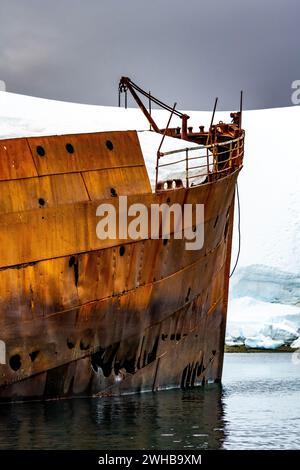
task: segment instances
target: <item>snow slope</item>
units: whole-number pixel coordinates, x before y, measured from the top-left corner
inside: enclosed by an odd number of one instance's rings
[[[263,347],[277,347],[280,342],[298,344],[293,337],[300,334],[300,157],[298,138],[300,127],[300,107],[289,107],[276,109],[245,111],[243,115],[243,126],[246,131],[246,142],[244,168],[239,179],[241,210],[241,253],[238,267],[232,279],[230,297],[227,342],[231,344],[241,342],[252,348],[259,344]],[[149,130],[149,124],[139,109],[124,109],[59,102],[8,93],[0,92],[0,138],[130,129]],[[138,132],[150,178],[153,183],[157,149],[161,138],[154,133]],[[211,112],[187,111],[191,117],[189,124],[194,126],[209,125]],[[159,126],[165,127],[168,119],[168,112],[154,109],[153,116]],[[166,137],[162,150],[169,150],[186,145],[182,142]],[[216,113],[215,123],[219,120],[229,121],[229,113]],[[233,263],[237,250],[237,231],[235,229],[233,255]],[[172,126],[181,125],[175,116],[172,121]],[[289,330],[297,331],[293,336]]]

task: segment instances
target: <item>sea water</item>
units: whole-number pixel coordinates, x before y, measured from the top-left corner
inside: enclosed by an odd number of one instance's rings
[[[125,449],[300,449],[300,364],[296,356],[289,353],[227,353],[225,357],[222,386],[214,385],[184,391],[176,390],[115,398],[72,399],[42,403],[4,404],[0,405],[0,449],[96,449],[100,450]]]

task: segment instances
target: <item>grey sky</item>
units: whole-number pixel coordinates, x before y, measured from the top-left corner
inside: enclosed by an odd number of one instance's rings
[[[237,108],[241,87],[245,93],[245,108],[256,108],[291,105],[291,82],[300,78],[299,29],[300,0],[143,0],[0,0],[0,79],[5,80],[8,91],[55,99],[96,104],[113,105],[117,104],[117,86],[120,75],[127,75],[157,96],[171,104],[176,100],[180,109],[212,109],[214,96],[219,96],[219,109]]]

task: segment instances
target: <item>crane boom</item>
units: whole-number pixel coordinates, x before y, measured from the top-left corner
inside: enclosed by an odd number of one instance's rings
[[[187,135],[187,121],[189,118],[189,116],[177,110],[175,110],[167,104],[156,98],[150,93],[147,92],[134,83],[129,77],[121,77],[119,84],[119,106],[120,104],[120,94],[123,92],[127,93],[128,89],[135,100],[152,127],[155,132],[160,133],[164,133],[160,129],[143,103],[138,94],[138,93],[145,97],[149,99],[149,103],[153,102],[160,107],[174,114],[182,119],[182,133],[181,137],[186,139]]]

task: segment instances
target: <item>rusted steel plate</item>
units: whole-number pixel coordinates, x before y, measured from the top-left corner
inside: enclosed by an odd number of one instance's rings
[[[0,267],[11,266],[16,264],[25,263],[58,257],[93,250],[101,249],[126,243],[131,240],[109,239],[101,240],[96,237],[96,225],[99,220],[96,216],[96,210],[101,201],[91,201],[60,206],[53,208],[44,206],[43,209],[9,214],[0,214],[0,246],[5,246],[5,251],[1,250],[0,257]],[[230,181],[226,178],[215,183],[218,196],[218,204],[210,202],[209,195],[211,191],[210,184],[193,188],[189,192],[184,202],[185,193],[180,190],[174,192],[170,198],[173,202],[177,201],[182,204],[197,198],[199,204],[206,200],[205,220],[213,219],[215,223],[217,217],[224,207],[228,207],[232,201],[233,192],[232,188],[238,173],[231,175]],[[149,208],[151,203],[160,203],[168,199],[168,195],[143,194],[145,195],[128,195],[128,205],[139,202]],[[118,215],[118,198],[112,197],[109,202],[114,205]],[[51,233],[51,237],[42,237],[45,230]],[[227,189],[231,182],[231,192]],[[117,218],[117,235],[118,233],[118,216]]]
[[[124,167],[139,165],[144,165],[144,161],[136,131],[132,131],[120,132],[116,131],[114,132],[91,133],[76,135],[67,135],[44,137],[35,137],[27,139],[30,148],[36,165],[39,176],[44,175],[95,170]]]
[[[97,170],[82,173],[90,198],[90,199],[95,200],[110,198],[113,196],[120,196],[124,195],[150,193],[151,191],[151,187],[148,175],[145,166],[135,166],[137,167],[117,168],[109,170]]]
[[[78,293],[75,278],[74,267],[70,265],[70,258],[59,258],[42,263],[30,264],[19,269],[15,269],[0,270],[0,308],[1,314],[0,325],[4,322],[11,323],[16,320],[20,322],[27,320],[34,320],[39,316],[47,315],[79,305]]]
[[[166,340],[162,338],[161,332],[169,330],[163,322],[144,331],[144,336],[132,337],[99,350],[91,356],[79,358],[74,352],[72,361],[48,370],[46,378],[43,372],[27,380],[23,381],[20,389],[12,384],[0,389],[0,397],[11,396],[13,390],[16,395],[26,396],[26,385],[31,392],[30,396],[45,397],[49,396],[88,395],[95,393],[99,395],[113,395],[130,391],[153,390],[165,388],[170,385],[176,387],[186,387],[202,383],[207,380],[219,378],[218,356],[221,352],[219,348],[220,344],[219,328],[222,317],[219,304],[215,305],[206,314],[200,306],[195,315],[195,324],[190,324],[189,318],[182,326],[185,333],[179,338]],[[32,373],[36,373],[36,365],[42,358],[34,360],[35,364],[29,361]],[[159,349],[160,342],[164,342],[164,352]],[[212,335],[207,347],[207,334]]]
[[[218,258],[211,256],[208,270],[203,262],[196,264],[157,283],[136,289],[119,297],[109,298],[100,302],[91,302],[80,308],[53,315],[45,319],[37,317],[27,321],[12,323],[1,329],[2,337],[5,341],[9,357],[20,355],[23,366],[15,373],[7,366],[2,383],[19,379],[50,368],[56,367],[96,351],[99,347],[106,348],[110,345],[126,341],[132,344],[131,337],[142,337],[146,329],[156,324],[160,330],[159,324],[185,305],[189,305],[202,293],[201,308],[208,312],[210,305],[214,305],[216,297],[222,295],[222,283],[219,278],[225,278],[222,268],[214,275],[218,268]],[[158,334],[151,334],[144,344],[148,351],[152,351]],[[188,329],[192,328],[197,319],[193,319],[189,314],[184,317]],[[29,354],[38,352],[34,362]],[[187,286],[191,286],[189,298],[186,291]],[[166,294],[170,295],[169,301],[164,301]],[[162,334],[171,334],[166,330],[162,330]],[[186,285],[182,282],[184,278]]]
[[[56,207],[61,204],[70,204],[75,202],[88,201],[89,199],[85,186],[80,173],[71,173],[73,174],[55,175],[36,178],[29,178],[17,180],[4,181],[0,182],[0,190],[2,196],[0,202],[0,213],[3,214],[11,212],[21,212],[29,210],[41,209],[45,206],[50,207]]]
[[[5,312],[10,312],[10,318],[28,318],[32,315],[44,315],[68,309],[77,305],[122,293],[140,286],[160,280],[176,272],[193,263],[212,251],[224,240],[224,227],[227,215],[227,211],[221,214],[214,228],[215,221],[210,219],[205,226],[205,244],[202,250],[189,251],[185,249],[185,245],[182,240],[169,239],[166,245],[163,240],[145,240],[126,245],[120,253],[120,247],[104,249],[93,252],[48,260],[22,266],[17,269],[11,268],[0,270],[0,308]],[[6,318],[3,314],[0,323]]]
[[[212,374],[212,366],[218,362],[218,357],[220,345],[220,339],[219,335],[221,314],[220,316],[220,305],[214,307],[209,314],[203,314],[199,319],[196,326],[182,339],[174,342],[160,357],[153,386],[153,390],[160,390],[166,388],[170,383],[172,387],[188,388],[196,385],[200,385],[203,381],[220,378],[216,370],[216,375]],[[209,344],[207,341],[208,334],[210,339]],[[171,363],[174,367],[169,367]]]
[[[9,313],[9,322],[15,318],[20,320],[58,312],[83,304],[115,295],[119,295],[143,285],[147,285],[165,278],[189,267],[201,260],[205,270],[211,256],[216,256],[213,249],[205,255],[205,252],[194,251],[193,257],[186,258],[179,255],[185,251],[184,240],[176,240],[176,246],[170,241],[166,247],[161,240],[149,240],[127,245],[122,257],[119,248],[113,248],[80,255],[54,259],[23,266],[17,269],[11,268],[0,270],[0,307],[3,312],[0,319],[0,325],[7,321],[5,312]],[[224,260],[224,249],[223,238],[217,251],[222,254],[217,256]],[[184,259],[187,263],[183,266],[177,260]]]
[[[0,180],[7,180],[23,178],[34,177],[38,176],[31,152],[26,139],[23,138],[19,139],[0,140]]]

